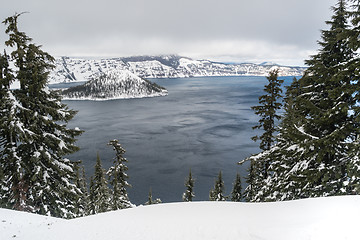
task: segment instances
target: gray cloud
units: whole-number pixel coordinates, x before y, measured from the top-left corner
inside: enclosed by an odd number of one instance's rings
[[[318,48],[316,42],[320,37],[320,29],[326,28],[325,21],[330,19],[332,13],[330,7],[335,4],[337,0],[251,0],[175,0],[104,0],[100,1],[78,0],[64,0],[60,1],[50,0],[13,0],[6,3],[6,7],[0,9],[0,17],[3,19],[17,12],[28,11],[20,20],[20,28],[28,33],[36,43],[43,45],[45,49],[54,55],[87,56],[120,56],[146,54],[164,54],[171,53],[186,54],[191,57],[225,61],[276,61],[283,64],[299,64]]]

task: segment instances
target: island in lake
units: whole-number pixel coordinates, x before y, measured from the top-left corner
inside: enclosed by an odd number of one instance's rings
[[[103,100],[124,99],[139,98],[152,97],[165,96],[169,93],[166,89],[145,79],[141,78],[127,70],[114,70],[103,74],[93,79],[86,82],[85,84],[72,87],[62,90],[63,100]]]

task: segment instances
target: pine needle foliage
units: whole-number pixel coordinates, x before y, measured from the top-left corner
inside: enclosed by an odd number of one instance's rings
[[[332,19],[326,22],[329,26],[329,30],[322,30],[322,37],[319,42],[320,48],[317,54],[313,55],[306,63],[309,67],[300,79],[293,82],[287,89],[285,101],[285,112],[275,144],[268,149],[248,159],[254,161],[271,161],[269,168],[269,176],[262,181],[262,185],[251,198],[252,201],[271,201],[288,200],[304,198],[352,194],[359,194],[360,178],[360,164],[359,159],[360,147],[360,118],[359,95],[360,89],[359,78],[359,25],[359,1],[351,1],[358,4],[350,15],[345,0],[339,0],[333,8],[333,14]]]
[[[148,201],[144,204],[146,205],[150,205],[163,203],[162,202],[160,198],[155,198],[157,199],[153,200],[152,193],[152,189],[150,188],[148,196]]]
[[[4,207],[57,217],[72,218],[77,216],[76,203],[81,192],[75,183],[76,174],[74,170],[74,163],[64,157],[78,150],[74,144],[76,140],[75,137],[81,134],[80,130],[66,128],[67,123],[75,116],[76,111],[71,110],[61,102],[61,98],[58,92],[49,90],[47,84],[49,71],[53,69],[54,58],[42,50],[40,46],[32,43],[32,39],[18,29],[18,19],[22,14],[16,14],[3,20],[8,38],[5,43],[6,47],[11,51],[10,55],[5,54],[0,56],[0,89],[1,93],[0,114],[1,121],[0,126],[0,163],[3,174],[1,184],[0,201]],[[17,80],[20,84],[20,89],[10,90],[10,85]]]
[[[194,186],[195,180],[192,176],[192,173],[190,168],[189,174],[185,181],[185,184],[186,190],[183,194],[183,196],[182,198],[184,202],[191,202],[195,196],[194,190]]]
[[[231,194],[231,201],[236,202],[241,202],[243,197],[242,194],[242,192],[241,177],[239,173],[237,173],[235,181],[233,184],[233,188]]]
[[[259,129],[263,130],[263,134],[260,136],[255,136],[251,139],[255,141],[260,140],[260,149],[267,152],[275,142],[275,133],[277,130],[277,121],[279,121],[281,117],[278,112],[282,107],[282,92],[281,85],[284,81],[278,78],[278,69],[277,69],[270,72],[268,78],[267,76],[268,84],[264,88],[265,94],[259,97],[259,104],[261,105],[251,107],[260,118],[258,125],[254,126],[253,129]],[[250,160],[250,166],[248,170],[248,177],[245,179],[248,185],[244,194],[249,202],[259,190],[263,184],[263,181],[269,176],[269,167],[272,162],[272,158],[258,158]]]
[[[99,154],[97,154],[97,158],[96,162],[94,175],[91,179],[90,184],[90,196],[89,194],[90,206],[89,213],[91,214],[95,214],[105,212],[112,210],[111,203],[110,188],[109,190],[107,179],[106,181],[106,176],[105,171],[102,167],[101,159],[100,158]]]
[[[132,186],[126,181],[129,177],[126,172],[128,168],[125,164],[128,160],[122,156],[126,152],[117,139],[113,140],[109,141],[108,146],[112,146],[116,156],[115,155],[113,166],[106,172],[109,177],[109,182],[112,187],[112,200],[111,202],[113,210],[124,209],[132,207],[132,205],[129,199],[127,192],[127,188]]]
[[[209,200],[212,201],[226,201],[226,198],[224,194],[225,188],[224,182],[222,176],[222,172],[220,171],[216,180],[215,181],[214,188],[210,190],[209,196]]]

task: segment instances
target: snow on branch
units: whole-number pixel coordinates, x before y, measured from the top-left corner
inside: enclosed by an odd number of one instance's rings
[[[318,139],[320,138],[315,136],[314,136],[310,134],[306,133],[303,127],[299,127],[294,124],[294,127],[301,133],[313,139],[319,140]]]

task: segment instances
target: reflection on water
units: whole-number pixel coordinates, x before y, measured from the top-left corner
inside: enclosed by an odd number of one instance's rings
[[[245,178],[247,166],[237,166],[237,162],[254,153],[258,152],[258,143],[253,142],[249,139],[257,133],[250,128],[256,124],[257,118],[250,107],[258,104],[258,98],[262,93],[263,87],[266,82],[265,77],[204,77],[200,78],[172,79],[153,80],[168,89],[169,95],[165,97],[97,102],[89,101],[64,101],[71,108],[79,111],[75,118],[69,123],[69,127],[79,127],[86,132],[79,138],[77,144],[82,150],[68,157],[74,160],[83,160],[88,177],[93,174],[96,157],[96,153],[99,152],[104,168],[110,167],[113,161],[114,153],[107,143],[111,139],[117,138],[126,150],[125,156],[128,160],[130,182],[133,186],[129,191],[130,200],[137,205],[146,202],[149,188],[152,188],[154,198],[160,198],[165,202],[181,201],[182,194],[185,190],[184,183],[190,167],[196,180],[195,185],[195,200],[208,200],[209,189],[213,187],[215,178],[220,170],[223,172],[226,194],[230,194],[237,171]]]

